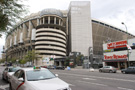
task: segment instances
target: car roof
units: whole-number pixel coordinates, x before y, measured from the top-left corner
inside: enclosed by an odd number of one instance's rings
[[[33,70],[33,67],[28,67],[30,68],[20,68],[25,71],[29,71]],[[45,68],[41,68],[41,70],[48,70]]]

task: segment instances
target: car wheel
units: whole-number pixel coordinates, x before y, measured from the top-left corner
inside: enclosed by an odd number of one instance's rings
[[[10,82],[9,86],[9,90],[12,90],[12,87]]]
[[[99,72],[102,72],[102,70],[99,70]]]
[[[109,73],[113,73],[112,69],[111,71],[110,69]]]

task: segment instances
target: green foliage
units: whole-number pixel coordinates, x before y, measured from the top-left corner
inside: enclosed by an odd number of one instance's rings
[[[76,64],[78,65],[82,65],[83,61],[82,63],[83,59],[83,57],[85,57],[81,54],[77,56],[76,59]]]
[[[4,59],[0,59],[0,63],[3,63],[7,60]]]
[[[16,63],[16,58],[12,58],[10,61],[13,63]]]
[[[19,60],[19,63],[22,64],[26,64],[27,62],[27,60],[23,59]]]
[[[65,66],[69,66],[70,58],[71,57],[67,57],[64,63]]]
[[[24,5],[20,4],[21,0],[0,0],[0,33],[3,32],[7,32],[10,28],[11,30],[11,27],[15,24],[17,19],[20,19],[22,15],[26,13],[26,10]],[[1,33],[0,35],[1,37]]]
[[[28,62],[30,62],[31,61],[33,65],[35,59],[36,60],[37,60],[37,56],[40,54],[34,50],[31,51],[28,51],[27,55],[24,56],[24,60]]]

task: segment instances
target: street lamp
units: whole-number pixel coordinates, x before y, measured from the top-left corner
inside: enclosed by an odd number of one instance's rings
[[[125,26],[127,35],[127,46],[128,44],[128,32],[127,27],[124,22],[120,23],[123,24]],[[129,57],[129,51],[127,47],[127,54],[128,66],[130,66]]]

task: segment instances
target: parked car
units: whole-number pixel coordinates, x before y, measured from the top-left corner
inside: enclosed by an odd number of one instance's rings
[[[33,67],[29,68],[24,68],[20,69],[13,74],[11,78],[11,83],[10,81],[9,86],[10,90],[71,90],[71,87],[70,89],[69,84],[57,77],[59,75],[55,75],[47,69],[45,68],[35,67],[31,68]]]
[[[131,66],[133,67],[129,67],[125,69],[122,69],[121,72],[126,74],[131,73],[131,74],[135,74],[135,66]]]
[[[64,70],[65,70],[65,67],[63,66],[55,66],[57,67],[55,68],[61,70],[59,69]]]
[[[9,66],[11,67],[6,67],[3,72],[2,75],[2,79],[8,81],[9,82],[11,75],[13,75],[15,71],[16,71],[22,67]]]
[[[43,68],[47,68],[47,66],[40,66]]]
[[[55,66],[54,65],[51,65],[47,66],[47,69],[55,69]]]
[[[103,72],[116,73],[117,71],[117,69],[115,67],[111,66],[105,66],[101,68],[100,67],[99,72]]]

